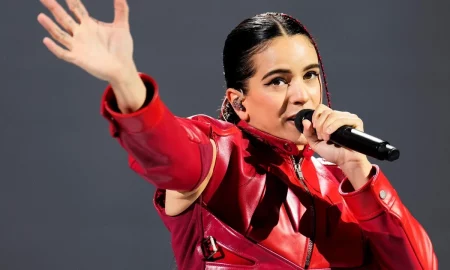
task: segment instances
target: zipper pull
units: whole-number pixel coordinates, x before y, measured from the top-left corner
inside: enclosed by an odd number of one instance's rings
[[[298,163],[297,162],[296,167],[297,173],[299,178],[302,179],[303,179],[303,174],[301,170],[300,164]]]
[[[301,159],[297,162],[296,162],[294,157],[292,157],[292,160],[294,165],[294,169],[299,179],[303,179],[303,174],[301,170],[300,163],[302,159]]]

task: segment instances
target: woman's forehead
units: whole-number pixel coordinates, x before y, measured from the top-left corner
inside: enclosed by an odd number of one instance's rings
[[[318,63],[318,57],[315,49],[309,38],[303,35],[297,35],[293,36],[284,36],[273,39],[265,49],[253,56],[253,62],[256,69],[257,73],[262,72],[264,73],[273,68],[286,68],[303,70],[304,67],[309,65]]]

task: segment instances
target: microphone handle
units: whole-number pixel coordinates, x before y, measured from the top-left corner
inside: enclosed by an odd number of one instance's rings
[[[393,161],[399,158],[400,153],[399,150],[389,144],[388,142],[362,132],[353,128],[349,126],[343,126],[339,128],[332,134],[331,133],[329,142],[333,143],[336,146],[341,146],[380,160],[384,160]]]

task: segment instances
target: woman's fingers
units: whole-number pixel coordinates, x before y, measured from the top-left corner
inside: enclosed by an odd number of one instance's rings
[[[72,34],[77,26],[78,26],[78,23],[74,21],[74,20],[62,7],[59,3],[54,0],[41,0],[41,2],[52,14],[57,22],[68,32]]]
[[[83,4],[80,0],[66,0],[66,2],[69,8],[77,18],[80,22],[82,22],[88,18],[89,18],[89,15],[87,10]]]
[[[126,0],[114,0],[114,11],[115,15],[114,18],[114,22],[123,25],[128,25],[129,21],[129,8]]]
[[[47,38],[44,38],[43,42],[48,49],[58,58],[68,62],[73,63],[74,60],[70,51],[66,50],[59,46],[52,40],[50,38],[46,37]]]
[[[53,38],[61,44],[63,45],[70,50],[72,49],[72,43],[73,37],[66,32],[64,31],[45,14],[39,14],[38,19],[39,23],[48,31]]]

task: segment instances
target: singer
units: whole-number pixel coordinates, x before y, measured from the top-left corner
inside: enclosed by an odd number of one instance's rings
[[[183,118],[173,115],[160,98],[160,89],[152,77],[138,71],[133,59],[133,45],[129,24],[129,8],[125,0],[114,0],[115,15],[113,23],[99,22],[91,18],[80,0],[66,0],[73,17],[54,0],[41,0],[60,25],[42,13],[37,19],[53,38],[44,38],[43,43],[58,58],[78,66],[97,78],[109,82],[100,104],[102,114],[110,124],[110,133],[128,154],[130,168],[157,188],[153,205],[170,232],[173,251],[179,269],[429,269],[437,269],[437,260],[427,232],[402,203],[397,193],[378,165],[370,163],[364,154],[327,143],[332,133],[345,124],[363,132],[363,122],[357,115],[331,109],[322,61],[312,36],[298,20],[282,13],[263,13],[247,19],[236,26],[227,37],[223,49],[223,68],[227,87],[219,119],[204,115]],[[315,110],[311,120],[303,120],[303,133],[299,132],[294,122],[296,114],[303,109]],[[188,91],[203,85],[187,85],[180,83],[179,89],[162,91]],[[328,105],[322,104],[322,95],[327,97]],[[204,86],[206,92],[212,86]]]

